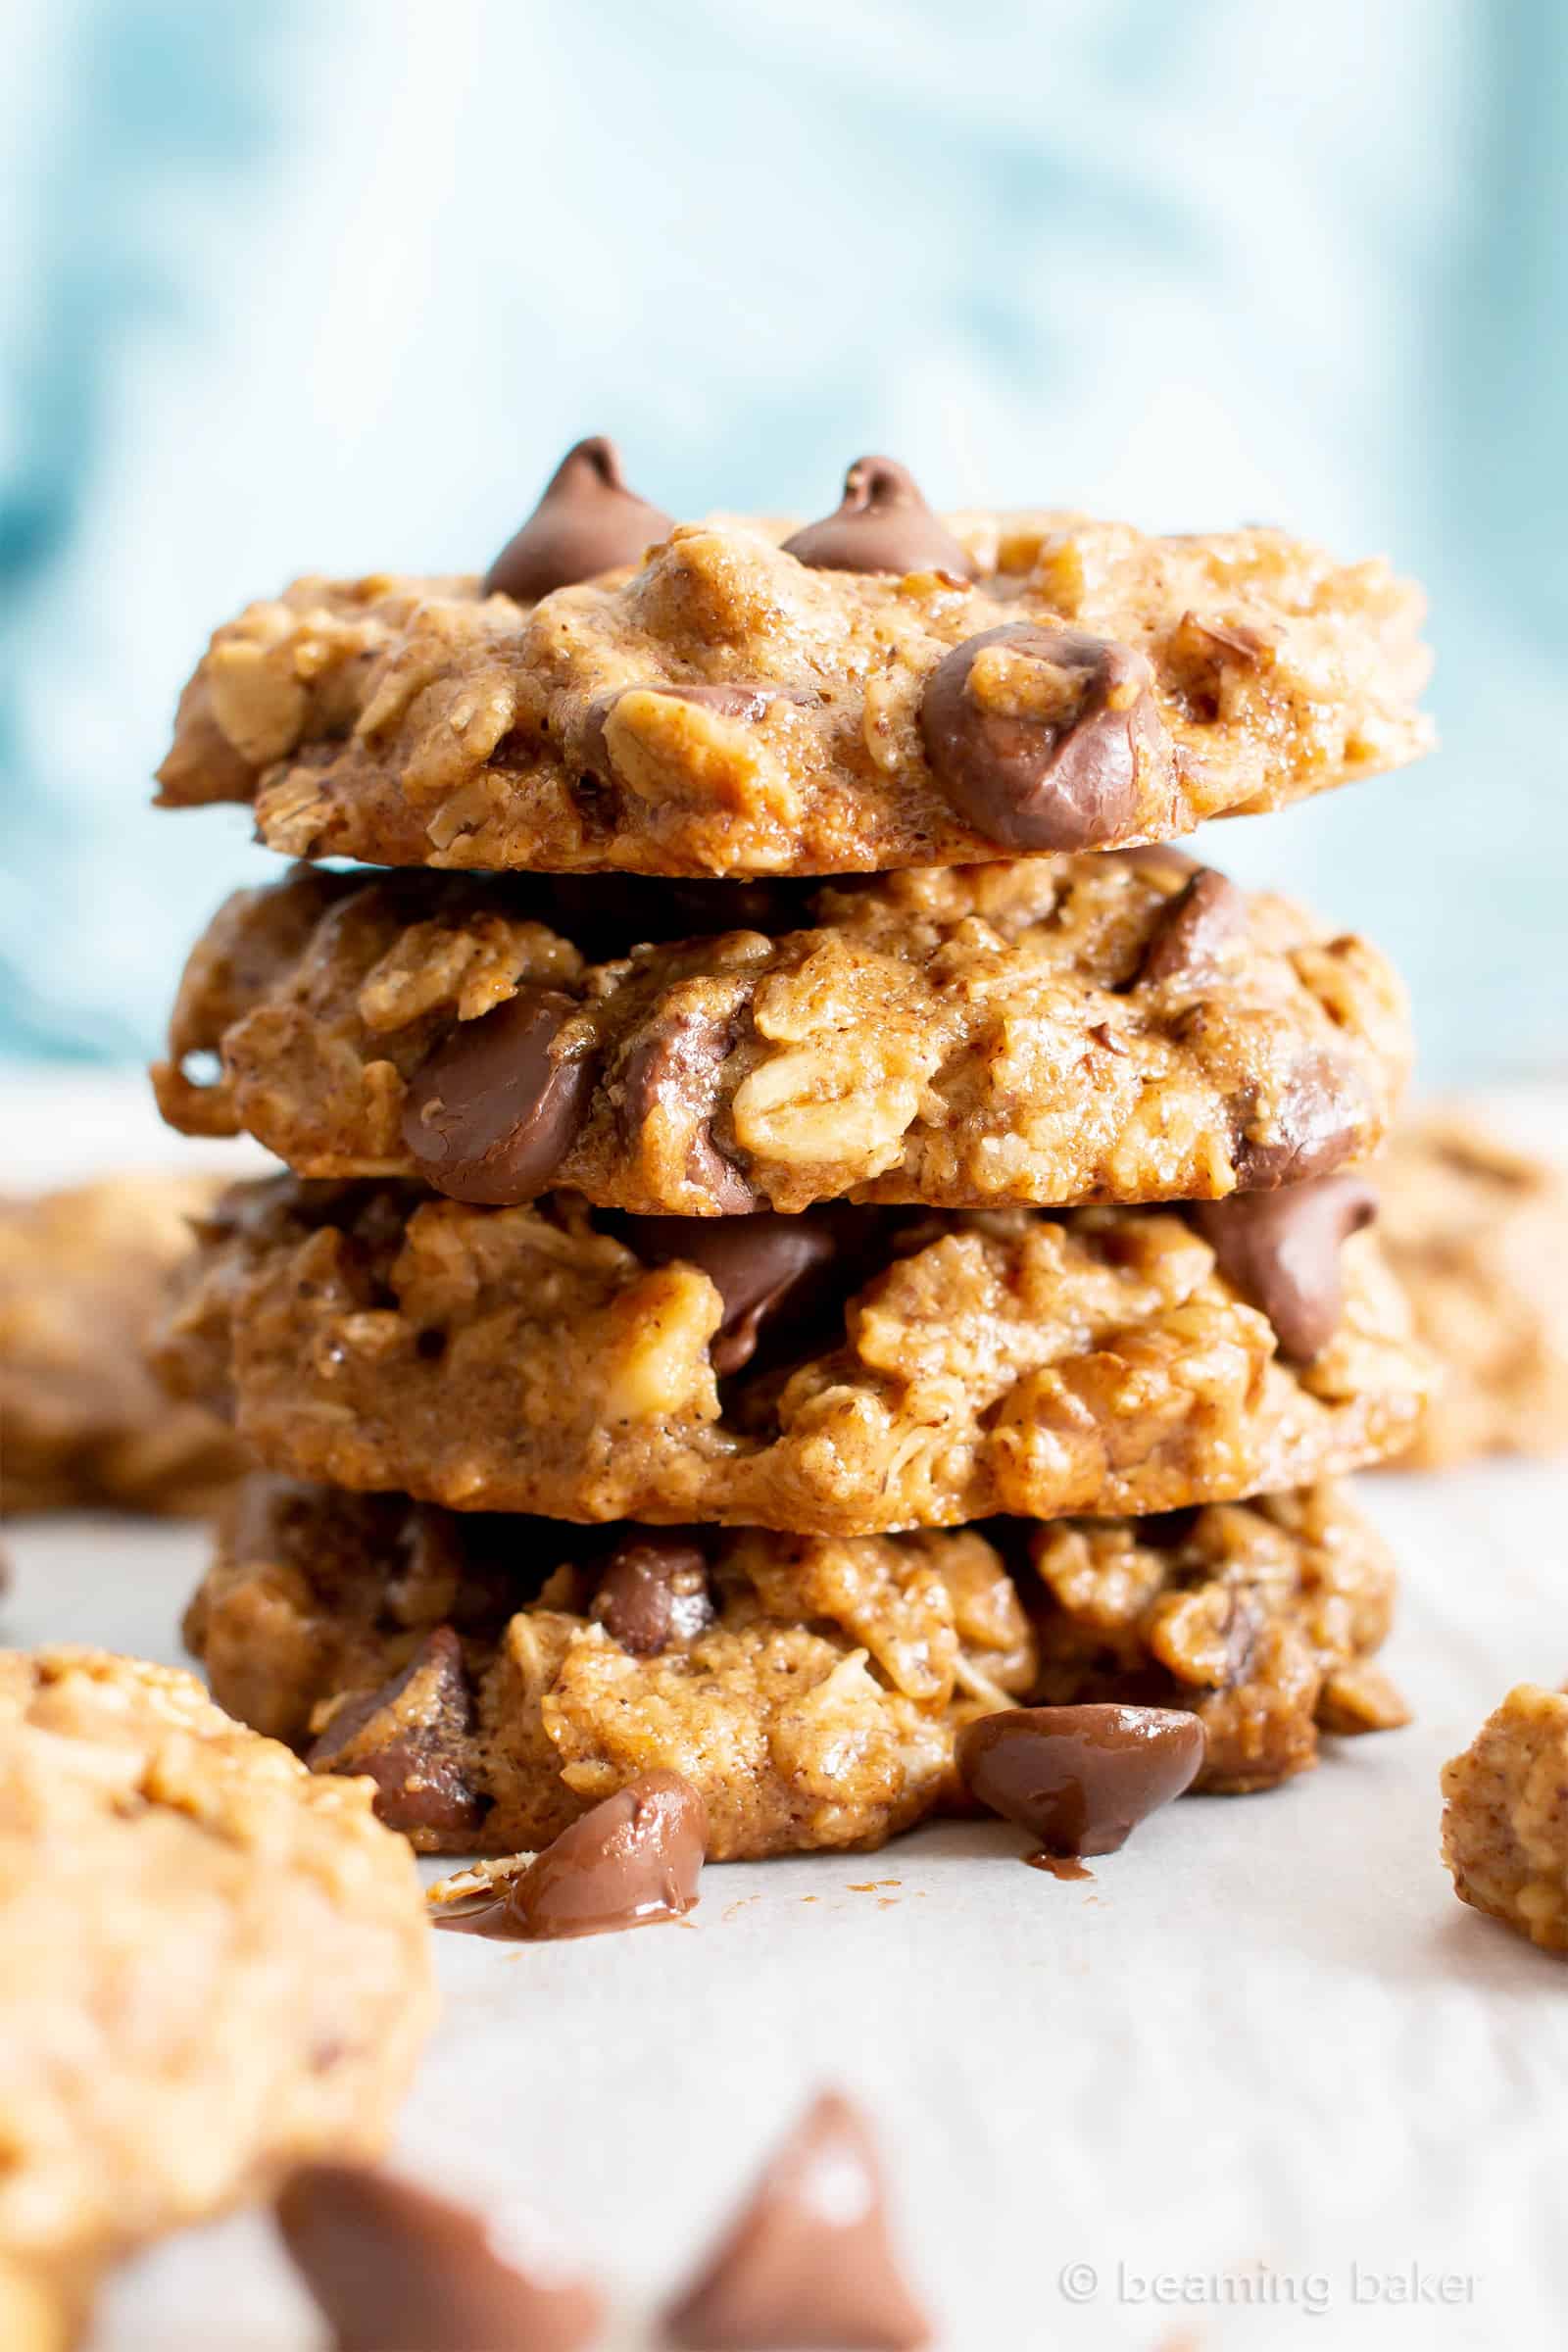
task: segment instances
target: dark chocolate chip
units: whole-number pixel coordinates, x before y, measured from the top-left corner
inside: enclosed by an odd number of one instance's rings
[[[697,1545],[661,1532],[635,1536],[614,1548],[602,1570],[590,1613],[622,1648],[636,1655],[657,1655],[673,1642],[692,1642],[713,1622],[714,1613],[705,1556]]]
[[[906,467],[884,457],[869,456],[857,460],[847,470],[843,499],[836,512],[803,528],[784,543],[784,550],[808,567],[869,573],[944,572],[960,581],[973,580],[977,569],[967,553],[930,509]]]
[[[709,1199],[716,1212],[732,1216],[757,1209],[760,1198],[738,1167],[717,1149],[712,1133],[720,1069],[735,1041],[736,1022],[694,1009],[664,1013],[642,1031],[626,1055],[621,1080],[620,1110],[628,1138],[634,1144],[648,1118],[658,1112],[685,1137],[684,1171],[687,1181]]]
[[[1167,902],[1157,918],[1138,975],[1138,983],[1198,985],[1213,979],[1221,969],[1225,951],[1248,935],[1248,904],[1245,894],[1217,870],[1202,868],[1196,872],[1177,896]]]
[[[477,1019],[458,1025],[410,1081],[402,1122],[403,1141],[431,1185],[448,1197],[476,1204],[513,1205],[531,1200],[546,1188],[569,1150],[592,1093],[595,1069],[590,1055],[561,1055],[554,1051],[561,1031],[579,1009],[573,999],[556,990],[528,988]]]
[[[313,1771],[369,1776],[378,1788],[375,1809],[382,1822],[406,1833],[448,1837],[474,1829],[483,1813],[483,1800],[466,1776],[474,1710],[458,1636],[444,1624],[429,1632],[401,1672],[375,1690],[340,1704],[306,1758]]]
[[[520,602],[534,602],[557,589],[637,562],[650,545],[664,538],[673,526],[671,519],[627,489],[614,444],[600,435],[577,442],[565,455],[532,514],[493,563],[483,581],[484,595],[503,593]]]
[[[829,2092],[818,2097],[769,2161],[748,2201],[698,2276],[664,2317],[668,2339],[688,2352],[767,2352],[767,2347],[833,2348],[833,2352],[911,2352],[930,2341],[930,2324],[903,2276],[891,2242],[877,2152],[865,2120],[846,2098]]]
[[[1327,1344],[1339,1323],[1342,1306],[1340,1250],[1347,1238],[1372,1221],[1377,1208],[1376,1193],[1358,1177],[1337,1174],[1263,1192],[1235,1194],[1222,1200],[1190,1204],[1189,1213],[1198,1231],[1213,1250],[1221,1272],[1271,1323],[1284,1357],[1309,1363]]]
[[[1195,1714],[1172,1709],[1100,1703],[1016,1709],[981,1718],[959,1729],[956,1761],[967,1788],[985,1806],[1029,1831],[1048,1853],[1077,1857],[1115,1852],[1142,1819],[1188,1788],[1202,1764],[1205,1742],[1204,1727]]]
[[[657,1770],[638,1779],[583,1815],[494,1894],[471,1906],[432,1908],[433,1926],[503,1940],[545,1940],[615,1932],[683,1918],[696,1904],[707,1839],[707,1811],[700,1791],[675,1772]]]
[[[922,697],[920,720],[927,757],[956,811],[990,841],[1019,852],[1091,850],[1111,842],[1131,827],[1140,812],[1139,753],[1168,760],[1169,749],[1152,695],[1152,671],[1146,658],[1127,647],[1069,628],[1018,623],[989,629],[952,649],[930,675]],[[1030,667],[1025,709],[987,710],[973,697],[971,673],[977,658],[990,648],[1003,648]]]
[[[292,2174],[277,2201],[276,2219],[284,2243],[333,2333],[334,2352],[393,2352],[393,2347],[417,2347],[419,2352],[580,2352],[597,2335],[604,2317],[603,2299],[586,2279],[567,2271],[549,2235],[532,2217],[508,2211],[503,2231],[494,2235],[481,2217],[391,2175],[328,2164],[312,2164]]]
[[[1251,1192],[1296,1185],[1333,1171],[1355,1150],[1361,1131],[1358,1117],[1359,1098],[1345,1069],[1326,1054],[1305,1054],[1276,1078],[1269,1101],[1266,1136],[1240,1132],[1233,1148],[1233,1164],[1239,1191]]]
[[[642,1258],[655,1264],[682,1260],[698,1267],[711,1279],[723,1301],[723,1318],[710,1348],[713,1369],[723,1378],[751,1361],[765,1326],[792,1324],[819,1298],[838,1250],[830,1220],[809,1214],[792,1215],[762,1212],[751,1216],[716,1218],[649,1217],[637,1219],[628,1237]]]

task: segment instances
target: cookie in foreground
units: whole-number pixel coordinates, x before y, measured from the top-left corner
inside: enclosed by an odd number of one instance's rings
[[[1500,1921],[1546,1950],[1568,1953],[1568,1694],[1526,1684],[1513,1688],[1465,1751],[1443,1767],[1443,1855],[1461,1900]]]
[[[245,1465],[233,1436],[203,1409],[170,1401],[146,1368],[143,1350],[171,1270],[192,1248],[191,1220],[210,1211],[223,1187],[210,1178],[124,1173],[40,1196],[0,1200],[0,1506],[5,1515],[104,1504],[161,1513],[199,1514],[211,1507]]]
[[[307,1752],[317,1769],[373,1777],[381,1815],[426,1852],[536,1850],[590,1806],[647,1773],[679,1773],[706,1804],[710,1859],[874,1845],[926,1815],[961,1803],[953,1747],[961,1727],[1018,1704],[1126,1703],[1190,1709],[1205,1739],[1199,1788],[1234,1792],[1266,1788],[1314,1765],[1320,1735],[1391,1728],[1406,1714],[1374,1659],[1392,1621],[1396,1574],[1381,1540],[1334,1486],[1142,1521],[1074,1520],[846,1540],[708,1529],[599,1528],[466,1513],[257,1476],[237,1494],[186,1621],[186,1637],[230,1710]]]
[[[1418,706],[1428,669],[1419,594],[1379,562],[1345,564],[1273,529],[1161,539],[1066,512],[932,516],[905,476],[901,525],[813,532],[728,517],[678,525],[640,503],[607,538],[602,492],[587,481],[546,565],[506,556],[489,577],[304,579],[220,627],[184,694],[160,784],[165,805],[250,801],[262,840],[288,855],[475,870],[627,871],[674,875],[864,872],[1170,839],[1220,813],[1268,808],[1417,758],[1433,741]]]
[[[1401,1296],[1378,1257],[1365,1187],[1339,1175],[1189,1209],[953,1212],[836,1208],[791,1217],[619,1220],[560,1193],[524,1209],[473,1208],[391,1185],[313,1186],[282,1178],[230,1193],[170,1316],[157,1360],[179,1395],[234,1403],[240,1435],[268,1466],[356,1490],[396,1490],[456,1508],[860,1535],[986,1517],[1139,1513],[1299,1486],[1378,1459],[1408,1443],[1430,1379]]]
[[[314,2157],[366,2158],[379,2152],[435,2011],[423,1900],[407,1846],[374,1820],[367,1787],[311,1776],[286,1749],[228,1719],[189,1674],[87,1648],[0,1652],[0,2293],[61,2309],[81,2305],[102,2268],[146,2239],[269,2190],[289,2165]]]
[[[165,1116],[192,1134],[251,1133],[306,1178],[407,1175],[472,1203],[518,1204],[554,1185],[629,1213],[715,1215],[847,1199],[952,1206],[1201,1199],[1273,1186],[1367,1159],[1387,1132],[1408,1064],[1408,1029],[1398,978],[1366,941],[1330,931],[1280,897],[1247,892],[1169,848],[1103,857],[1051,857],[830,884],[696,884],[299,871],[226,903],[189,958],[156,1085]]]

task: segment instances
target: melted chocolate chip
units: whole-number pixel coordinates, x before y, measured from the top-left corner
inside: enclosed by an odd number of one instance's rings
[[[711,1134],[721,1067],[735,1041],[735,1023],[698,1010],[663,1013],[641,1033],[626,1056],[621,1079],[620,1115],[633,1143],[650,1117],[658,1115],[686,1137],[684,1176],[725,1216],[756,1210],[759,1197],[738,1167],[719,1151]]]
[[[959,581],[973,580],[977,570],[966,551],[932,512],[906,467],[886,458],[869,456],[857,460],[847,470],[843,499],[836,512],[803,528],[784,543],[784,550],[808,567],[869,573],[943,572]]]
[[[604,1566],[590,1612],[618,1645],[635,1655],[658,1655],[672,1642],[689,1642],[713,1623],[714,1614],[705,1556],[698,1546],[665,1533],[650,1532],[618,1544]]]
[[[560,588],[640,561],[647,547],[668,535],[673,520],[626,488],[616,449],[600,435],[577,442],[565,455],[534,511],[492,564],[483,581],[483,594],[505,594],[520,602],[533,602]]]
[[[586,2279],[566,2272],[548,2234],[532,2217],[508,2213],[502,2243],[480,2217],[393,2176],[329,2164],[314,2164],[295,2172],[277,2200],[276,2219],[287,2249],[333,2332],[334,2352],[386,2352],[416,2345],[419,2352],[579,2352],[596,2336],[603,2320],[603,2300]]]
[[[1269,1108],[1269,1133],[1266,1140],[1243,1132],[1232,1150],[1238,1190],[1250,1192],[1295,1185],[1336,1169],[1355,1148],[1359,1133],[1354,1097],[1348,1094],[1347,1074],[1328,1054],[1316,1054],[1304,1055],[1277,1079]]]
[[[1341,1175],[1320,1178],[1272,1191],[1237,1194],[1218,1201],[1192,1204],[1188,1214],[1213,1250],[1221,1272],[1271,1322],[1283,1355],[1297,1362],[1309,1363],[1327,1344],[1338,1324],[1342,1307],[1340,1250],[1347,1237],[1367,1225],[1376,1214],[1376,1194],[1360,1178]]]
[[[1139,812],[1139,752],[1169,753],[1151,692],[1153,674],[1147,660],[1127,647],[1069,628],[1018,623],[989,629],[952,649],[929,676],[921,702],[920,723],[927,756],[955,809],[990,841],[1016,851],[1084,851],[1101,847],[1130,828]],[[1004,649],[1028,668],[1020,710],[989,709],[975,697],[972,674],[977,659],[992,648]]]
[[[483,1812],[482,1799],[466,1776],[473,1720],[472,1702],[458,1637],[449,1626],[439,1626],[424,1638],[403,1670],[374,1691],[341,1704],[306,1757],[312,1771],[369,1776],[377,1785],[376,1814],[388,1827],[448,1838],[475,1828]]]
[[[1102,1703],[1008,1710],[968,1723],[957,1734],[956,1763],[967,1788],[981,1803],[1030,1832],[1049,1854],[1074,1858],[1116,1851],[1142,1819],[1188,1788],[1203,1761],[1205,1736],[1199,1717],[1179,1710]]]
[[[579,1818],[495,1894],[472,1906],[433,1909],[433,1926],[502,1940],[545,1940],[614,1932],[680,1919],[695,1907],[707,1838],[706,1808],[699,1790],[674,1772],[658,1771],[643,1776]]]
[[[403,1141],[430,1183],[447,1197],[476,1204],[513,1205],[531,1200],[547,1187],[570,1148],[592,1093],[595,1072],[591,1057],[559,1055],[553,1050],[564,1026],[580,1010],[574,1000],[560,991],[530,988],[473,1021],[459,1024],[410,1082],[402,1122]]]
[[[1196,985],[1213,979],[1222,967],[1225,951],[1248,935],[1248,903],[1244,893],[1214,869],[1200,868],[1158,915],[1138,975],[1139,983]]]
[[[750,1216],[714,1219],[663,1217],[638,1218],[628,1237],[645,1261],[658,1264],[681,1259],[698,1267],[711,1279],[723,1301],[723,1318],[710,1348],[714,1371],[723,1378],[751,1362],[765,1328],[793,1325],[818,1301],[838,1250],[831,1221],[808,1213],[791,1216],[763,1211]]]
[[[766,2352],[769,2347],[821,2348],[829,2352],[911,2352],[930,2341],[930,2324],[902,2275],[891,2243],[876,2149],[865,2120],[846,2098],[830,2092],[818,2097],[771,2159],[746,2204],[696,2279],[664,2317],[668,2338],[687,2352]]]

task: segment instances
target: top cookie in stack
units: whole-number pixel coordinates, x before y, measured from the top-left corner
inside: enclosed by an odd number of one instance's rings
[[[192,1133],[253,1132],[293,1173],[229,1198],[172,1311],[161,1360],[177,1393],[227,1402],[274,1482],[245,1497],[188,1623],[228,1705],[380,1780],[384,1814],[433,1845],[538,1834],[651,1765],[696,1778],[722,1852],[873,1840],[952,1794],[956,1727],[1023,1698],[1157,1698],[1205,1711],[1211,1786],[1257,1787],[1311,1762],[1317,1721],[1354,1729],[1398,1719],[1363,1670],[1387,1624],[1387,1578],[1323,1480],[1407,1444],[1428,1384],[1355,1174],[1389,1128],[1408,1057],[1402,992],[1377,951],[1168,847],[1204,817],[1277,807],[1423,751],[1418,597],[1378,564],[1345,567],[1272,530],[1160,540],[1069,514],[935,516],[901,466],[861,460],[835,513],[804,528],[724,518],[679,526],[628,491],[608,443],[580,443],[484,579],[304,581],[218,631],[182,700],[164,802],[253,801],[263,841],[307,862],[222,908],[188,963],[158,1086],[166,1116]],[[1116,1529],[1112,1520],[1261,1494],[1258,1517]],[[341,856],[403,871],[326,870]]]
[[[567,455],[536,511],[482,578],[305,580],[220,630],[182,700],[174,746],[160,774],[167,805],[253,800],[262,840],[287,855],[466,869],[743,876],[881,871],[1167,841],[1219,814],[1269,808],[1419,756],[1431,739],[1415,705],[1427,673],[1418,595],[1377,563],[1346,567],[1271,529],[1161,540],[1063,513],[936,517],[901,466],[870,458],[851,467],[841,507],[803,530],[725,518],[679,526],[627,490],[609,443],[588,440]]]

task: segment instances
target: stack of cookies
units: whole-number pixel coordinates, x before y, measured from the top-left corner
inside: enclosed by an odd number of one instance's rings
[[[429,1851],[535,1847],[636,1774],[672,1768],[701,1789],[714,1857],[871,1844],[962,1797],[954,1758],[962,1726],[1020,1706],[1111,1701],[1188,1709],[1204,1727],[1200,1788],[1256,1789],[1311,1766],[1319,1738],[1403,1719],[1372,1657],[1391,1620],[1392,1567],[1333,1479],[1409,1446],[1428,1383],[1357,1170],[1388,1131],[1408,1056],[1400,986],[1376,950],[1163,845],[1210,816],[1270,809],[1422,752],[1420,600],[1377,563],[1344,566],[1271,529],[1161,540],[1063,513],[937,517],[900,466],[861,460],[836,512],[805,528],[723,517],[680,526],[628,490],[609,443],[583,442],[484,578],[305,580],[220,629],[182,699],[164,803],[252,802],[262,841],[302,862],[222,907],[187,966],[157,1089],[175,1127],[259,1137],[292,1172],[236,1188],[207,1222],[160,1348],[175,1394],[225,1406],[264,1471],[242,1489],[187,1622],[222,1704],[328,1770],[373,1776],[383,1816]]]

